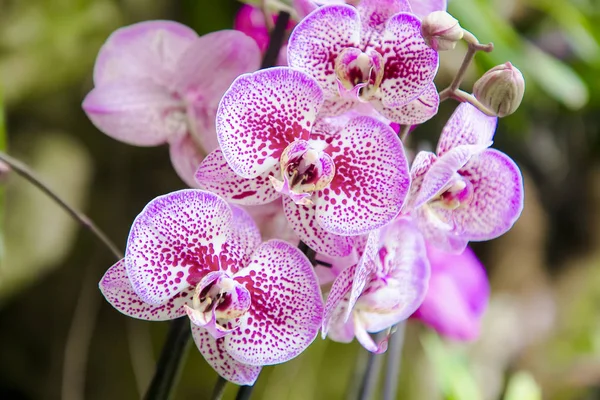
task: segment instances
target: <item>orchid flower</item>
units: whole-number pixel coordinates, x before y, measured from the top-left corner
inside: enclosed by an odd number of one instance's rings
[[[430,267],[426,255],[425,243],[418,229],[409,219],[401,218],[381,229],[370,233],[360,261],[342,270],[333,284],[326,303],[322,331],[323,337],[328,336],[333,340],[346,343],[351,341],[355,337],[367,350],[377,353],[384,352],[387,348],[387,336],[377,344],[369,334],[392,328],[396,324],[408,318],[421,304],[427,291],[430,272]]]
[[[304,350],[315,338],[322,320],[323,304],[315,272],[306,256],[295,247],[283,241],[273,240],[261,244],[260,234],[252,219],[240,208],[230,206],[221,198],[211,193],[193,189],[187,189],[162,196],[151,201],[133,223],[127,244],[125,258],[110,268],[100,282],[100,288],[105,297],[117,310],[131,317],[148,320],[168,320],[188,315],[190,319],[195,343],[209,364],[224,378],[235,383],[245,385],[253,384],[262,366],[284,362],[294,357]]]
[[[523,183],[519,168],[510,157],[500,151],[489,148],[496,128],[497,118],[487,116],[470,104],[464,103],[459,105],[444,127],[438,143],[437,154],[426,152],[418,153],[411,168],[412,180],[409,199],[402,213],[414,215],[422,232],[430,244],[448,252],[459,253],[463,251],[469,241],[481,241],[493,239],[507,232],[519,217],[523,207]]]
[[[357,5],[361,0],[293,0],[292,2],[296,11],[301,19],[305,17],[320,6],[324,5],[341,4]],[[446,11],[447,5],[447,0],[408,0],[409,4],[413,13],[422,19],[423,18],[432,12],[441,10]]]
[[[462,254],[449,254],[439,250],[432,246],[427,246],[427,254],[431,267],[431,276],[429,282],[429,288],[422,304],[412,316],[434,329],[440,334],[450,339],[462,341],[474,340],[479,336],[481,319],[488,303],[490,290],[484,267],[470,248],[466,248]]]
[[[407,163],[402,143],[388,125],[370,117],[364,116],[352,119],[341,129],[331,132],[316,130],[316,117],[323,101],[322,91],[316,81],[301,71],[279,67],[240,76],[222,98],[217,114],[217,132],[221,149],[210,154],[200,165],[196,177],[201,187],[216,193],[235,203],[247,205],[265,204],[283,196],[284,212],[298,237],[316,251],[336,256],[348,254],[351,249],[346,236],[361,235],[386,224],[398,215],[408,190]]]
[[[96,127],[113,138],[136,146],[154,146],[165,143],[169,144],[172,163],[179,176],[190,186],[195,186],[194,173],[203,157],[218,146],[215,130],[215,115],[219,100],[231,83],[239,74],[255,70],[259,67],[260,53],[254,41],[240,32],[229,30],[214,32],[200,37],[191,29],[173,21],[148,21],[118,29],[108,39],[99,52],[94,69],[94,88],[84,99],[83,108]]]
[[[361,102],[367,102],[391,121],[402,124],[416,124],[424,122],[437,113],[439,97],[433,81],[438,67],[438,54],[426,44],[420,32],[421,21],[412,12],[407,0],[362,0],[356,8],[348,5],[331,5],[318,8],[297,25],[290,38],[288,48],[288,61],[290,66],[304,71],[315,79],[324,91],[325,102],[321,115],[339,115]]]

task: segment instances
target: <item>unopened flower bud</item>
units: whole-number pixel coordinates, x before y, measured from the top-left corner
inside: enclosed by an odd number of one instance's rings
[[[485,106],[499,117],[503,117],[511,114],[515,112],[521,103],[524,93],[525,84],[524,79],[520,71],[509,62],[495,67],[486,72],[474,85],[473,90],[474,96]]]
[[[437,51],[451,50],[455,48],[457,42],[463,38],[464,32],[457,20],[445,11],[436,11],[429,14],[422,20],[421,33],[427,45]]]

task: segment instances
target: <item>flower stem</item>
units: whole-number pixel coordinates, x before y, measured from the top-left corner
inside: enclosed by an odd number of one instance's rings
[[[379,381],[383,358],[383,355],[369,352],[367,361],[363,377],[360,388],[358,400],[368,400],[372,398],[376,387]]]
[[[252,393],[254,389],[254,386],[241,386],[237,393],[235,400],[249,400],[251,397]]]
[[[280,11],[275,26],[271,33],[268,47],[261,64],[261,69],[272,67],[276,64],[279,53],[284,41],[285,32],[290,19],[290,14],[284,11]]]
[[[224,377],[218,376],[217,381],[215,384],[211,397],[210,396],[211,400],[221,400],[222,397],[225,391],[227,381]]]
[[[463,38],[468,44],[467,52],[458,71],[450,85],[439,93],[440,101],[441,103],[449,98],[456,98],[455,95],[465,76],[466,72],[478,51],[491,52],[493,49],[493,43],[483,44],[479,43],[478,39],[471,33],[465,30]]]
[[[71,206],[43,182],[27,165],[3,152],[0,152],[0,160],[9,165],[14,171],[39,189],[56,203],[84,228],[88,230],[99,239],[112,254],[119,260],[123,258],[123,254],[101,229],[96,226],[95,223],[84,214],[78,211]]]
[[[394,400],[396,397],[401,367],[402,351],[404,342],[406,321],[403,321],[396,325],[396,330],[392,335],[389,341],[389,346],[387,351],[386,370],[385,374],[383,398],[385,400]]]
[[[173,394],[175,385],[178,380],[179,376],[191,337],[191,331],[188,317],[184,316],[177,319],[172,322],[156,368],[155,373],[148,390],[144,398],[146,400],[169,400]]]

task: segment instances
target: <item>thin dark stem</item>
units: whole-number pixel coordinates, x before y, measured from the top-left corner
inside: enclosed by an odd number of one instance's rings
[[[99,228],[84,214],[78,211],[71,206],[43,182],[27,165],[3,152],[0,152],[0,160],[9,165],[14,171],[39,189],[56,203],[83,227],[87,229],[99,239],[111,252],[119,260],[123,258],[123,254],[118,248],[106,235],[103,231]]]
[[[401,368],[402,352],[404,342],[406,321],[404,321],[396,325],[396,331],[394,332],[389,340],[389,346],[387,351],[387,355],[385,376],[383,398],[385,400],[394,400],[396,397]]]
[[[191,334],[188,317],[184,316],[174,320],[171,324],[169,332],[161,353],[154,376],[152,380],[149,388],[144,398],[146,400],[166,400],[170,399],[174,391],[175,384],[178,380],[180,371],[181,371],[187,348],[190,342]]]
[[[225,391],[227,380],[220,376],[218,376],[217,381],[215,384],[211,397],[210,396],[211,400],[220,400],[222,397]]]
[[[367,361],[366,366],[360,388],[358,399],[361,400],[368,400],[372,398],[376,387],[379,380],[382,363],[383,359],[383,355],[369,352]]]
[[[290,14],[283,11],[278,14],[278,17],[274,28],[271,33],[268,47],[263,59],[261,66],[261,68],[266,68],[274,66],[276,64],[279,53],[284,41],[285,33],[288,24],[290,19]]]
[[[410,132],[411,125],[401,125],[400,130],[398,135],[400,139],[403,143],[405,143],[408,136],[409,130]]]
[[[248,400],[250,399],[254,389],[254,386],[241,386],[237,393],[235,400]]]

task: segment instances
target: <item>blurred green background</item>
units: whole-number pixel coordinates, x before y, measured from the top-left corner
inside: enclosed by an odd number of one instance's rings
[[[448,10],[483,42],[493,41],[496,47],[490,55],[479,55],[463,86],[467,91],[482,71],[509,60],[524,72],[527,93],[519,112],[500,121],[494,145],[515,158],[526,177],[526,205],[522,216],[511,232],[494,241],[473,246],[487,268],[492,286],[492,296],[479,341],[469,344],[448,343],[412,320],[408,325],[399,399],[600,399],[600,119],[600,2],[596,0],[453,0]],[[148,19],[171,19],[190,25],[201,34],[230,27],[239,4],[232,0],[0,0],[0,100],[5,115],[0,116],[0,148],[28,162],[61,196],[86,213],[122,248],[132,220],[148,201],[158,195],[184,187],[170,166],[167,147],[136,148],[115,141],[96,130],[81,110],[81,101],[92,86],[92,68],[98,49],[114,28]],[[0,230],[4,244],[0,248],[0,399],[136,399],[148,383],[169,324],[131,320],[115,311],[103,299],[96,284],[113,261],[111,255],[55,205],[19,177],[11,175],[0,183]],[[365,354],[356,343],[344,345],[317,339],[307,352],[287,364],[263,369],[253,399],[352,399],[354,364]],[[207,399],[217,376],[192,348],[177,393],[177,399]],[[443,105],[438,117],[416,130],[413,141],[434,141],[455,104],[450,101]],[[444,54],[437,82],[439,88],[448,84],[461,61],[465,48]],[[235,388],[230,384],[225,396],[234,396]]]

